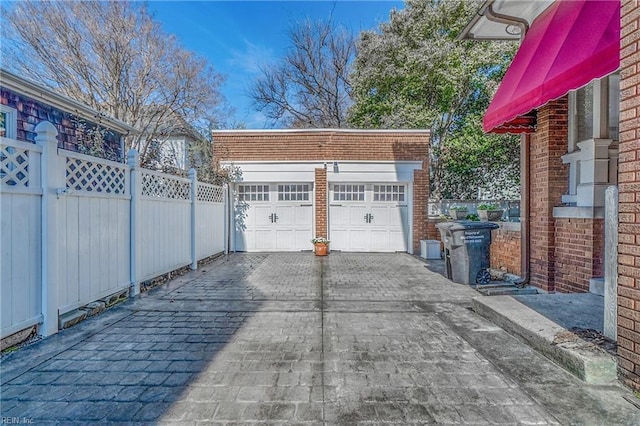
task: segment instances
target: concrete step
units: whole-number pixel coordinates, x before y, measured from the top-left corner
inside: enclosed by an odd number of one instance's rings
[[[521,338],[539,352],[556,362],[564,368],[585,382],[595,384],[605,384],[617,381],[616,371],[617,365],[615,357],[611,355],[596,345],[578,338],[574,339],[567,339],[571,332],[518,301],[509,295],[489,297],[478,297],[473,299],[472,305],[475,312],[490,320],[505,330]]]

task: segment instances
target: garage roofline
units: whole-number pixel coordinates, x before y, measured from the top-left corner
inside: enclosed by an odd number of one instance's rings
[[[328,128],[324,129],[236,129],[238,130],[231,129],[213,130],[212,133],[396,133],[419,134],[429,134],[432,132],[427,129],[351,129]]]
[[[266,161],[258,160],[220,160],[221,163],[240,164],[280,164],[284,163],[289,164],[321,164],[329,162],[338,161],[341,163],[348,163],[359,164],[363,163],[368,164],[396,164],[400,163],[405,164],[421,164],[422,160],[336,160],[333,158],[320,160],[264,160]]]

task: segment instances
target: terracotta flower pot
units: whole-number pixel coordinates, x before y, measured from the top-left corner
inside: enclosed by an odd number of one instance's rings
[[[315,255],[318,256],[326,256],[328,253],[328,245],[326,244],[317,243],[314,245],[315,251]]]

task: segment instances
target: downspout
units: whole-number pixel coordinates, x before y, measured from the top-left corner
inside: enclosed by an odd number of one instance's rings
[[[529,284],[530,278],[530,242],[529,238],[530,230],[530,207],[529,203],[530,197],[529,149],[530,141],[530,136],[527,132],[520,135],[520,152],[521,194],[520,211],[521,233],[521,273],[522,279],[515,284],[518,286],[523,287]]]
[[[226,217],[225,226],[226,230],[225,253],[227,256],[231,252],[236,252],[235,244],[233,244],[233,250],[231,245],[236,242],[233,239],[232,233],[235,229],[235,221],[233,201],[233,191],[230,182],[226,186],[226,193],[225,191],[226,203],[225,215]]]
[[[529,204],[530,194],[529,155],[530,135],[527,133],[522,133],[520,137],[521,196],[520,209],[521,235],[521,279],[515,284],[519,287],[523,287],[529,284],[530,278],[530,242],[529,238],[530,230],[530,208]],[[493,8],[493,1],[485,8],[485,15],[487,19],[491,21],[508,25],[517,25],[520,29],[520,41],[521,43],[529,29],[529,24],[527,20],[519,17],[505,15],[497,12]]]

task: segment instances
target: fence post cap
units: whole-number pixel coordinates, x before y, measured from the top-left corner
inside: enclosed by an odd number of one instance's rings
[[[41,121],[35,128],[35,133],[36,131],[38,137],[45,137],[49,136],[54,137],[58,135],[58,131],[57,129],[53,124],[48,121]]]

